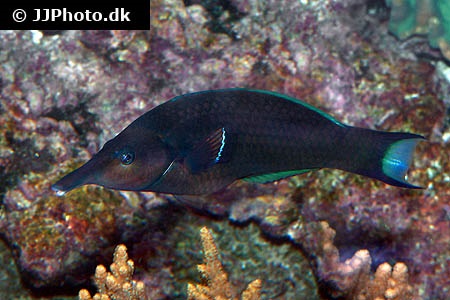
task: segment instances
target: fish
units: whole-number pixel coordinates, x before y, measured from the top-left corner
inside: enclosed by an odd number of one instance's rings
[[[422,135],[404,132],[388,132],[350,126],[339,121],[330,115],[307,103],[289,96],[270,91],[238,88],[194,92],[178,96],[150,110],[135,120],[115,137],[104,144],[103,148],[87,162],[52,185],[52,189],[61,195],[82,185],[93,184],[112,189],[134,191],[147,191],[177,195],[208,195],[221,190],[237,180],[259,183],[265,183],[324,168],[338,169],[376,179],[393,186],[416,189],[421,188],[408,182],[405,178],[413,158],[414,151],[418,142],[425,139]]]

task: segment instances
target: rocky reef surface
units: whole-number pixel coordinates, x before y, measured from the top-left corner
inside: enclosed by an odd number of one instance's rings
[[[309,299],[354,298],[365,289],[354,290],[383,262],[407,264],[413,299],[449,299],[450,215],[450,69],[443,57],[424,42],[399,41],[388,32],[389,9],[380,1],[346,0],[287,1],[281,6],[278,1],[152,1],[150,31],[66,31],[49,33],[38,31],[0,31],[0,201],[1,264],[3,268],[0,292],[1,298],[75,297],[80,287],[89,288],[96,264],[109,264],[115,245],[126,244],[129,256],[135,263],[137,279],[144,282],[149,299],[186,298],[186,283],[198,280],[196,265],[202,262],[198,234],[200,228],[206,225],[216,232],[223,263],[233,283],[244,285],[256,278],[262,279],[262,298],[293,299],[294,295],[303,295]],[[201,208],[183,206],[167,195],[112,191],[97,187],[81,187],[59,198],[49,189],[52,183],[87,160],[107,141],[144,112],[179,94],[201,90],[228,87],[248,87],[277,91],[303,100],[326,111],[347,124],[381,130],[414,132],[425,136],[428,140],[419,144],[409,177],[410,182],[423,186],[423,190],[400,189],[358,176],[334,170],[323,170],[264,185],[237,182],[222,193],[203,197]],[[370,257],[357,255],[361,249],[368,250]]]

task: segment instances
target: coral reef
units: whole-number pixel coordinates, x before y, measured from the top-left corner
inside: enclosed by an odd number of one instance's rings
[[[325,292],[334,298],[341,297],[348,299],[368,300],[371,299],[397,299],[408,300],[413,299],[413,289],[408,280],[408,268],[403,262],[397,262],[392,269],[388,263],[384,263],[378,266],[375,274],[371,274],[372,259],[368,250],[359,250],[350,258],[342,262],[339,251],[334,244],[335,231],[325,222],[302,224],[300,220],[290,228],[288,234],[294,241],[300,241],[301,245],[308,254],[313,257],[316,262],[317,274],[323,284],[331,286]]]
[[[93,259],[100,247],[108,247],[110,242],[115,238],[115,222],[113,214],[104,206],[102,198],[109,202],[110,207],[119,207],[119,202],[113,193],[92,188],[74,193],[65,199],[54,196],[43,197],[25,207],[16,208],[19,204],[10,199],[21,194],[8,192],[5,198],[5,206],[7,210],[5,216],[8,222],[2,229],[6,237],[11,240],[11,245],[17,250],[13,252],[22,269],[22,275],[31,286],[37,287],[57,285],[57,282],[71,282],[76,283],[84,280],[75,274],[80,265],[85,266],[94,263]],[[22,184],[24,191],[33,190],[26,185]]]
[[[440,49],[445,57],[450,61],[450,3],[445,0],[386,0],[387,5],[391,7],[391,11],[389,23],[389,30],[399,38],[404,39],[414,34],[418,34],[427,35],[431,46]]]
[[[38,31],[0,31],[0,125],[0,227],[3,239],[10,248],[22,278],[31,288],[66,294],[88,281],[91,267],[107,261],[115,245],[126,242],[136,263],[137,273],[151,299],[185,298],[185,282],[194,282],[198,275],[193,262],[201,260],[200,253],[189,253],[201,222],[218,232],[217,242],[222,252],[221,260],[233,285],[240,285],[239,278],[260,278],[265,285],[260,297],[286,299],[298,295],[310,299],[321,299],[316,290],[330,294],[351,295],[352,284],[321,284],[332,277],[320,249],[307,247],[318,243],[325,233],[319,222],[325,220],[336,232],[332,249],[339,250],[339,260],[325,260],[339,268],[361,248],[369,251],[372,264],[403,262],[407,265],[413,299],[448,299],[450,294],[448,279],[450,196],[448,185],[450,175],[449,70],[441,61],[436,72],[433,56],[418,55],[416,44],[402,43],[388,33],[382,8],[368,14],[367,0],[284,1],[230,1],[216,9],[211,1],[151,0],[151,31],[64,31],[51,36]],[[114,192],[92,187],[78,189],[59,199],[49,189],[52,182],[84,162],[126,125],[149,109],[181,93],[235,86],[269,89],[299,98],[330,113],[348,124],[382,130],[415,132],[424,135],[429,141],[419,144],[409,180],[426,188],[420,191],[398,189],[338,171],[323,170],[265,185],[237,183],[222,193],[199,199],[196,211],[223,219],[218,224],[167,204],[170,197],[146,193]],[[228,225],[227,220],[247,226],[238,229]],[[259,236],[259,230],[276,243],[268,242]],[[17,277],[8,277],[12,286],[18,286]],[[6,290],[0,288],[0,298],[7,298]],[[315,268],[310,269],[301,249]],[[314,271],[319,284],[312,277]]]
[[[366,293],[371,296],[360,297],[363,299],[382,299],[383,296],[387,299],[412,299],[412,287],[408,283],[408,270],[407,266],[403,263],[396,263],[393,268],[387,263],[382,263],[377,269],[375,273],[373,281],[370,284]]]
[[[206,282],[206,285],[198,284],[188,284],[187,291],[189,300],[202,300],[206,299],[219,300],[231,300],[238,299],[238,294],[234,289],[228,280],[228,276],[224,270],[219,258],[219,253],[210,230],[204,226],[200,231],[204,255],[205,263],[197,266],[199,271]],[[260,279],[256,279],[249,283],[246,289],[241,294],[240,300],[256,300],[260,299],[260,292],[262,283]]]
[[[3,299],[27,299],[27,291],[23,287],[20,280],[20,275],[19,271],[16,266],[11,252],[7,245],[2,241],[0,241],[0,265],[2,266],[0,270],[0,297]]]
[[[98,265],[95,271],[94,281],[98,291],[92,298],[88,290],[84,289],[79,291],[79,300],[105,300],[109,299],[122,300],[126,299],[131,300],[135,300],[146,299],[144,292],[145,290],[144,283],[140,281],[136,281],[132,279],[134,271],[134,262],[130,259],[128,259],[127,249],[125,245],[121,244],[116,247],[113,256],[113,262],[110,266],[111,272],[107,272],[106,268],[102,265]]]
[[[308,261],[296,247],[287,242],[283,243],[274,243],[262,236],[260,230],[256,224],[249,224],[245,226],[236,226],[223,221],[215,222],[205,216],[187,214],[178,220],[181,221],[171,233],[171,238],[175,244],[173,256],[178,262],[170,268],[175,279],[175,289],[184,292],[179,294],[172,294],[175,299],[186,299],[186,282],[194,283],[200,281],[196,262],[205,261],[204,254],[198,244],[198,233],[202,227],[208,226],[215,234],[215,242],[220,250],[220,261],[227,273],[228,281],[236,292],[245,290],[249,282],[258,277],[262,282],[261,299],[293,299],[297,297],[315,300],[320,300],[317,290],[317,285]],[[199,282],[205,284],[205,280]]]

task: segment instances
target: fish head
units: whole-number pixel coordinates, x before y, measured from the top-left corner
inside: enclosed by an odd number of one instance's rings
[[[122,190],[142,190],[160,177],[168,167],[171,161],[169,155],[170,153],[160,137],[156,134],[137,128],[127,128],[113,139],[107,142],[99,152],[92,157],[89,161],[79,168],[65,176],[53,185],[52,189],[56,191],[58,195],[62,195],[67,192],[77,187],[87,184],[94,184],[103,186],[108,188]]]

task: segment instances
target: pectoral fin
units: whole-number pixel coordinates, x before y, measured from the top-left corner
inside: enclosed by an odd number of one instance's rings
[[[185,161],[186,165],[193,174],[203,171],[216,164],[224,162],[228,160],[227,158],[228,146],[227,147],[228,139],[228,134],[225,128],[219,128],[213,132],[203,140],[193,147],[189,154],[186,156]]]

